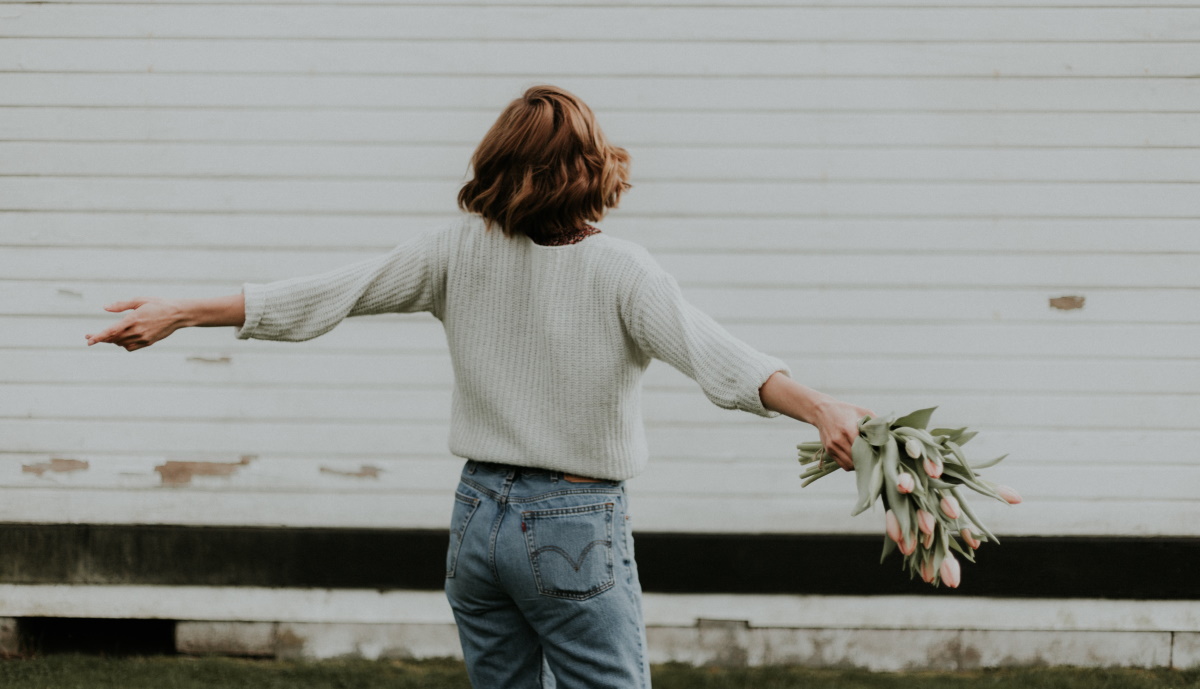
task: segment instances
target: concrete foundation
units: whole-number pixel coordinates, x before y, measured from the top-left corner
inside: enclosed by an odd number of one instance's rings
[[[1200,632],[1177,632],[1173,635],[1172,658],[1172,667],[1179,669],[1200,669]]]
[[[9,617],[0,617],[0,658],[15,656],[19,650],[19,641],[17,629],[17,619]]]
[[[647,631],[651,663],[680,662],[694,665],[732,667],[789,664],[817,667],[879,671],[950,671],[997,667],[1070,665],[1079,666],[1166,667],[1189,668],[1200,664],[1200,633],[1072,631],[1053,632],[904,629],[813,629],[755,628],[742,621],[699,620],[693,627],[650,627]],[[454,624],[282,623],[181,621],[176,629],[177,648],[181,653],[264,656],[286,659],[319,659],[350,656],[370,659],[462,657]]]

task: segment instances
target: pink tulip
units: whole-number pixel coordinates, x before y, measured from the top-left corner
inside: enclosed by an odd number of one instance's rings
[[[903,555],[907,556],[912,554],[916,549],[917,544],[915,534],[909,534],[904,536],[898,544],[898,548]]]
[[[919,567],[919,573],[924,582],[929,583],[933,582],[935,575],[935,571],[933,565],[932,560],[927,558],[923,558]]]
[[[997,493],[1009,504],[1017,504],[1023,502],[1020,494],[1011,487],[1006,485],[998,485],[996,488]]]
[[[963,540],[971,549],[978,549],[982,543],[979,539],[975,538],[972,532],[969,528],[963,528],[960,533]]]
[[[927,534],[932,534],[936,523],[934,515],[921,509],[918,509],[917,516],[918,525],[921,532]]]
[[[906,472],[901,472],[898,477],[896,484],[897,491],[902,494],[911,494],[915,488],[915,480],[913,476]]]
[[[934,537],[934,533],[930,533],[926,534],[923,538],[922,544],[925,549],[931,549],[933,545]]]
[[[923,462],[923,467],[926,474],[932,478],[939,478],[943,472],[943,466],[940,460],[927,455]]]
[[[939,570],[941,579],[948,587],[957,588],[961,581],[961,567],[953,555],[948,553],[942,563]]]
[[[889,538],[898,544],[900,543],[902,536],[902,531],[894,511],[889,509],[885,515],[886,533]]]
[[[940,502],[940,506],[943,513],[948,517],[952,519],[957,519],[961,513],[959,504],[956,498],[952,496],[944,496]]]

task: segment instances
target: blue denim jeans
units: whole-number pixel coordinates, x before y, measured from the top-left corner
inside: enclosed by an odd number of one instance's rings
[[[647,689],[650,685],[641,595],[622,481],[575,482],[558,472],[467,460],[456,492],[446,562],[446,593],[454,613],[470,679],[475,689],[573,689],[594,688]]]

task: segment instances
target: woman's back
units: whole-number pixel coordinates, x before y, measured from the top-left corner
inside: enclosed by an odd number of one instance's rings
[[[452,454],[482,461],[553,469],[611,480],[625,480],[642,472],[647,460],[639,380],[651,358],[661,358],[696,380],[714,404],[767,416],[779,414],[763,408],[758,390],[775,371],[790,372],[786,364],[741,342],[684,300],[675,280],[640,245],[600,233],[573,244],[541,247],[524,235],[508,236],[487,227],[479,216],[464,216],[379,256],[313,276],[243,286],[247,316],[236,337],[296,341],[307,340],[326,333],[346,317],[389,312],[430,311],[444,323],[455,376],[449,445]]]
[[[444,294],[441,313],[453,361],[455,380],[449,449],[456,455],[489,461],[557,469],[602,478],[626,479],[644,468],[646,453],[640,401],[640,377],[650,360],[629,333],[630,302],[653,265],[649,255],[637,245],[602,233],[563,246],[541,246],[523,235],[508,237],[496,230],[486,231],[482,219],[472,215],[444,232],[439,242],[445,254]]]

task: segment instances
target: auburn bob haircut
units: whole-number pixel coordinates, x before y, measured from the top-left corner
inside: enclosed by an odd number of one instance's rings
[[[542,85],[529,88],[522,96],[509,104],[482,140],[470,160],[474,177],[459,190],[458,205],[464,211],[481,214],[489,229],[496,223],[508,237],[524,234],[533,238],[548,239],[601,219],[609,208],[617,207],[622,192],[628,189],[629,155],[625,149],[609,145],[590,108],[575,95],[554,86]]]

